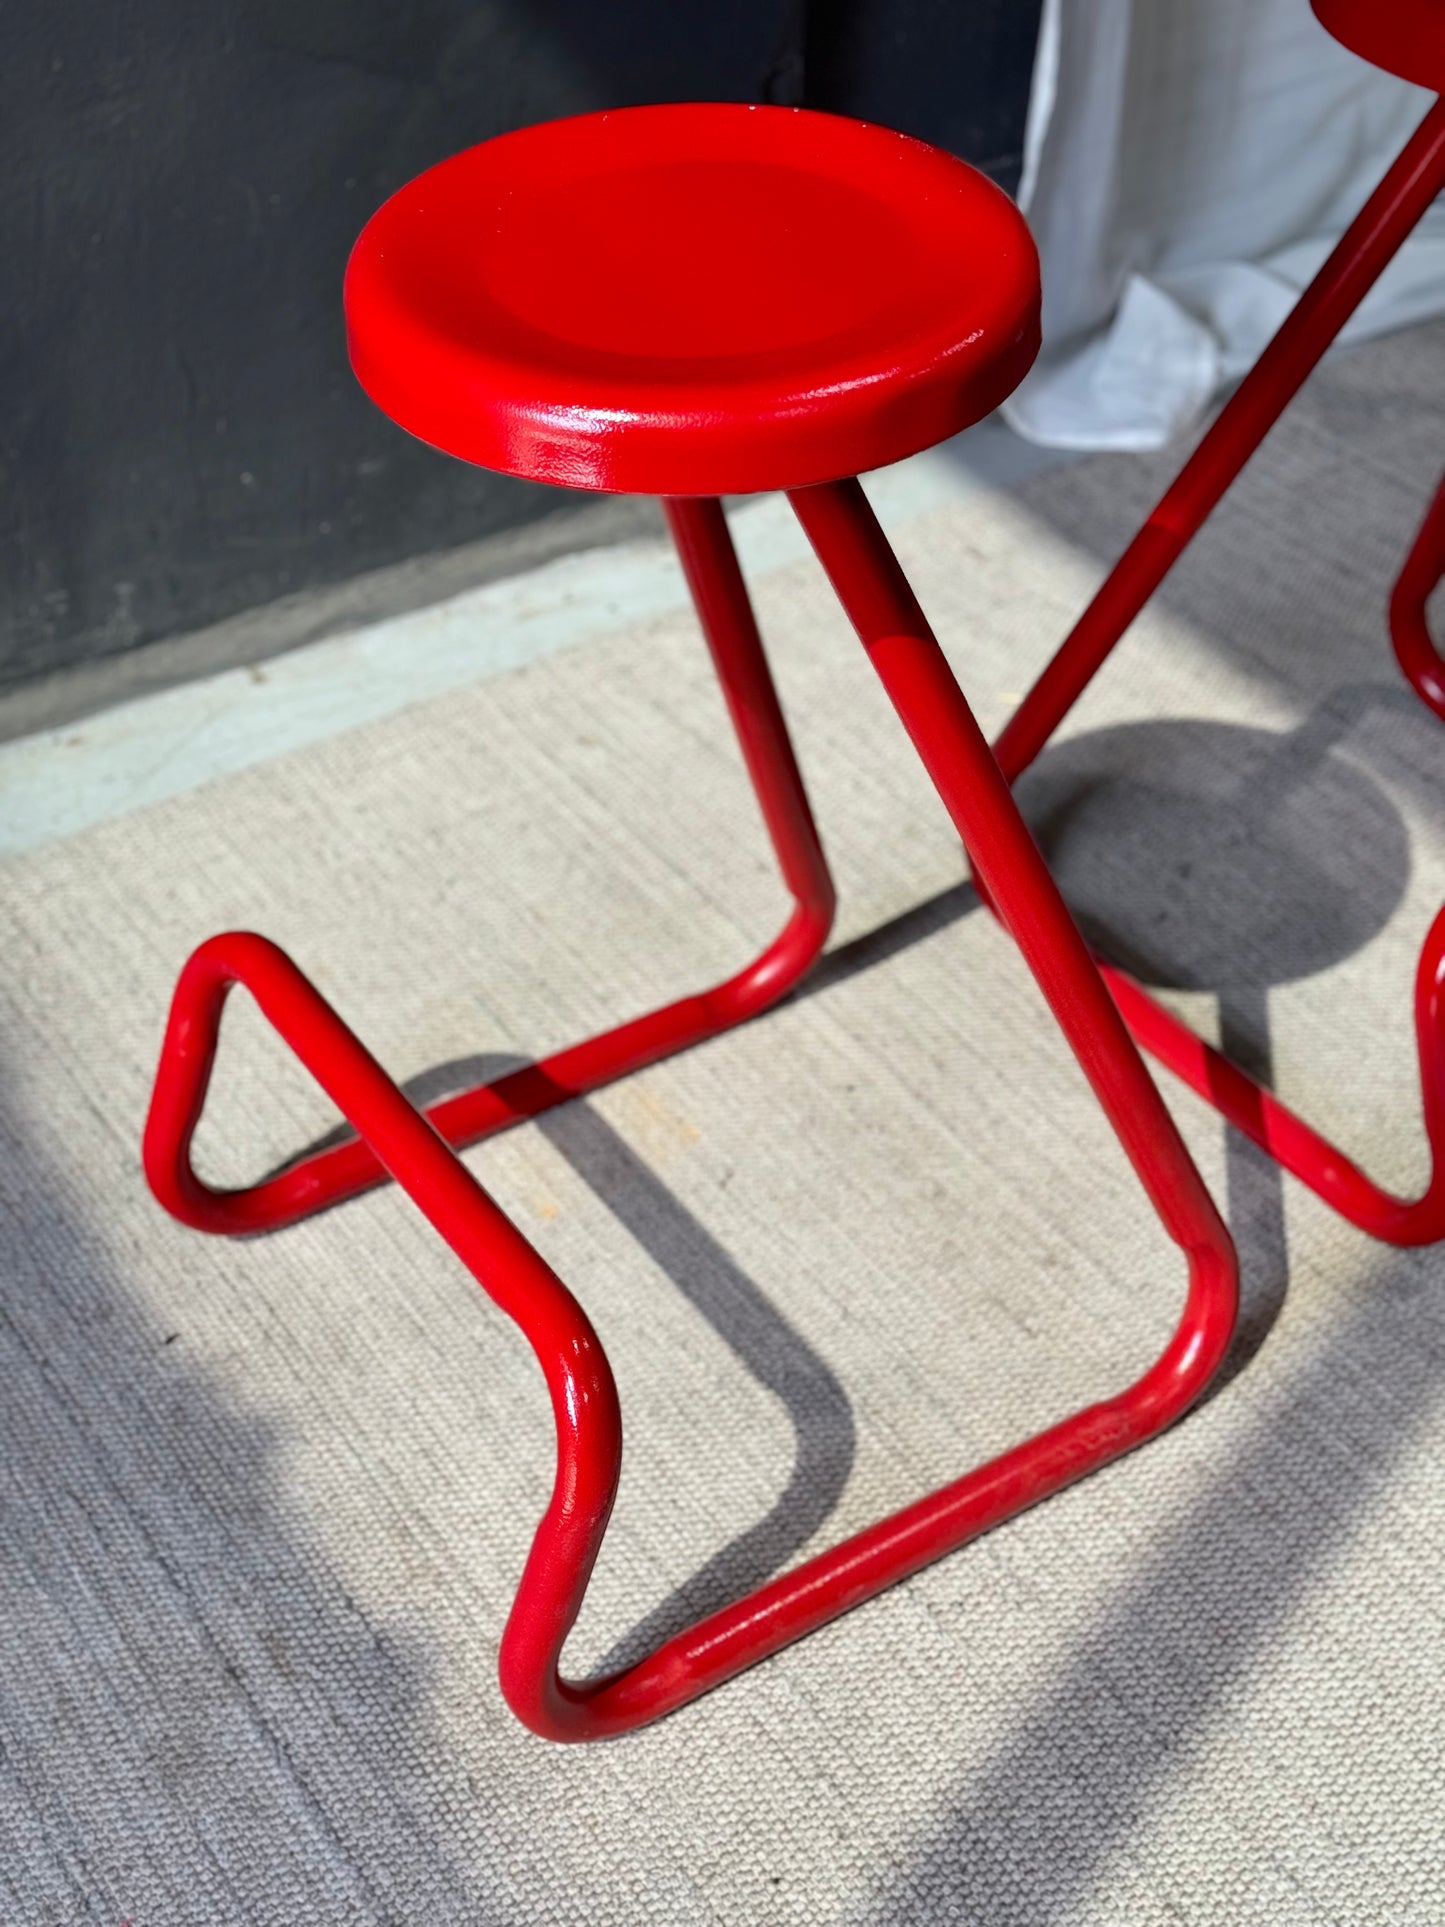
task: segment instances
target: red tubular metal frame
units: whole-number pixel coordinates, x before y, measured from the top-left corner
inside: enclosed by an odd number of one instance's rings
[[[1435,714],[1445,721],[1445,665],[1434,643],[1427,621],[1427,602],[1445,574],[1445,482],[1441,482],[1394,588],[1389,607],[1390,630],[1397,659],[1409,682]]]
[[[1441,189],[1445,187],[1445,102],[1434,102],[1371,197],[1152,512],[994,745],[999,764],[1010,784],[1035,760]],[[1394,1245],[1424,1245],[1445,1237],[1445,914],[1442,910],[1427,936],[1418,968],[1415,1007],[1424,1120],[1432,1157],[1430,1184],[1417,1200],[1401,1199],[1374,1182],[1279,1100],[1197,1036],[1129,975],[1102,963],[1103,974],[1137,1040],[1239,1129],[1359,1228]],[[1445,571],[1445,487],[1441,485],[1399,578],[1390,605],[1391,631],[1400,665],[1424,702],[1445,718],[1445,669],[1426,628],[1425,602]]]
[[[834,889],[720,503],[709,498],[666,502],[668,519],[766,827],[795,908],[778,936],[746,968],[706,991],[684,997],[489,1082],[449,1096],[427,1109],[424,1116],[448,1144],[462,1148],[742,1023],[781,999],[810,968],[825,944],[835,909]],[[364,1134],[314,1154],[255,1186],[233,1192],[204,1185],[182,1156],[150,1174],[166,1210],[194,1228],[211,1232],[250,1233],[288,1225],[385,1181],[388,1170]]]
[[[209,940],[189,959],[176,988],[145,1136],[145,1169],[156,1196],[179,1219],[209,1231],[248,1231],[290,1221],[392,1175],[489,1295],[518,1324],[540,1362],[552,1401],[557,1442],[555,1487],[530,1549],[501,1644],[500,1677],[507,1704],[538,1735],[568,1742],[615,1736],[662,1716],[1157,1433],[1197,1400],[1225,1356],[1238,1304],[1234,1246],[1014,803],[1013,798],[856,481],[799,490],[791,499],[913,742],[1168,1232],[1187,1257],[1188,1288],[1178,1328],[1157,1360],[1127,1390],[1085,1409],[701,1621],[619,1675],[575,1684],[560,1675],[562,1648],[579,1611],[616,1492],[622,1431],[615,1384],[597,1335],[568,1289],[460,1162],[454,1148],[752,1015],[794,983],[823,943],[832,892],[720,509],[715,502],[670,502],[669,514],[767,822],[798,905],[783,936],[741,977],[420,1114],[286,955],[261,936],[235,932]],[[206,1098],[225,996],[239,982],[357,1130],[360,1139],[245,1191],[218,1192],[191,1169],[190,1144]]]

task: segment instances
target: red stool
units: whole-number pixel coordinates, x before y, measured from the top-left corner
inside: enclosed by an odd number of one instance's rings
[[[1011,783],[1032,763],[1445,184],[1445,98],[1435,102],[1341,241],[1203,438],[994,745],[999,764]],[[1424,1121],[1433,1162],[1429,1183],[1419,1199],[1403,1199],[1384,1189],[1273,1095],[1195,1034],[1125,972],[1100,964],[1136,1039],[1238,1128],[1357,1227],[1394,1245],[1419,1246],[1445,1239],[1445,914],[1442,909],[1427,934],[1416,973],[1415,1017]],[[1445,0],[1310,0],[1322,25],[1356,53],[1405,79],[1445,94]],[[1445,720],[1445,668],[1426,627],[1426,601],[1445,573],[1445,488],[1441,484],[1389,599],[1389,624],[1398,660],[1421,699]]]
[[[367,390],[406,428],[460,457],[542,481],[661,495],[794,911],[781,935],[741,974],[419,1114],[284,953],[259,936],[233,932],[202,945],[184,969],[175,996],[145,1138],[146,1171],[156,1196],[179,1219],[204,1231],[245,1232],[282,1225],[393,1176],[532,1344],[550,1389],[557,1434],[557,1476],[501,1642],[500,1675],[509,1705],[539,1735],[575,1741],[620,1733],[665,1713],[1155,1433],[1197,1398],[1224,1356],[1237,1303],[1233,1247],[854,476],[949,436],[992,409],[1022,377],[1037,348],[1038,264],[1026,228],[1006,196],[954,158],[885,130],[803,111],[708,104],[583,116],[501,137],[430,170],[385,204],[357,242],[345,284],[352,359]],[[620,1467],[621,1431],[614,1381],[595,1333],[567,1288],[463,1166],[454,1150],[742,1021],[783,997],[820,953],[832,916],[833,890],[717,495],[784,488],[969,851],[1190,1272],[1177,1334],[1140,1380],[706,1619],[617,1677],[570,1684],[558,1666],[606,1526]],[[359,1132],[358,1137],[251,1188],[221,1193],[198,1180],[189,1159],[228,988],[240,981]]]

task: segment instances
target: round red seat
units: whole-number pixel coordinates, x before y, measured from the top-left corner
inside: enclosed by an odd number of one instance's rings
[[[1445,92],[1445,0],[1310,0],[1320,23],[1342,44],[1378,68],[1438,93]]]
[[[944,439],[987,414],[1015,388],[1038,350],[1038,263],[1031,238],[1012,201],[982,175],[939,149],[879,127],[805,110],[710,103],[634,108],[551,122],[492,139],[427,171],[388,200],[363,230],[346,271],[345,304],[352,366],[372,398],[405,429],[459,458],[533,480],[618,492],[702,496],[801,486],[872,470]]]

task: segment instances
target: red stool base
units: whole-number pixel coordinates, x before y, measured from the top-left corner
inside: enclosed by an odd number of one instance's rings
[[[794,494],[794,507],[997,907],[1026,959],[1165,1229],[1187,1258],[1188,1286],[1179,1326],[1159,1357],[1128,1389],[1076,1414],[708,1617],[620,1675],[578,1683],[562,1678],[559,1662],[605,1532],[620,1469],[621,1423],[614,1378],[596,1335],[573,1295],[462,1164],[452,1148],[747,1018],[786,991],[818,952],[831,914],[832,891],[717,503],[671,504],[672,521],[763,810],[797,907],[784,935],[741,977],[420,1114],[290,960],[262,937],[238,932],[212,939],[190,958],[176,988],[146,1129],[144,1163],[154,1194],[176,1218],[206,1231],[245,1231],[288,1222],[390,1175],[405,1189],[480,1285],[527,1336],[547,1380],[557,1437],[555,1487],[532,1544],[500,1648],[502,1691],[517,1716],[542,1737],[576,1741],[614,1736],[656,1719],[1154,1435],[1196,1401],[1222,1362],[1237,1312],[1236,1266],[1231,1240],[1020,816],[1010,791],[856,482],[820,485]],[[225,996],[239,982],[356,1128],[360,1138],[249,1190],[218,1192],[195,1176],[189,1147],[206,1098]]]
[[[1391,597],[1389,617],[1392,640],[1399,665],[1419,696],[1441,719],[1445,721],[1445,663],[1435,645],[1426,619],[1429,598],[1445,576],[1445,480],[1441,483],[1422,524]]]

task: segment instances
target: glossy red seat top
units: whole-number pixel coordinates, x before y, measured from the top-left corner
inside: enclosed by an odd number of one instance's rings
[[[1038,349],[1038,265],[1031,238],[1012,202],[982,175],[938,149],[876,126],[804,110],[711,103],[634,108],[546,123],[493,139],[427,171],[386,201],[359,237],[346,272],[345,304],[352,366],[372,398],[411,433],[463,459],[538,481],[621,492],[714,495],[802,485],[876,468],[941,440],[991,411],[1019,382]]]
[[[1437,92],[1445,92],[1445,0],[1310,0],[1320,23],[1345,46],[1381,69]]]

